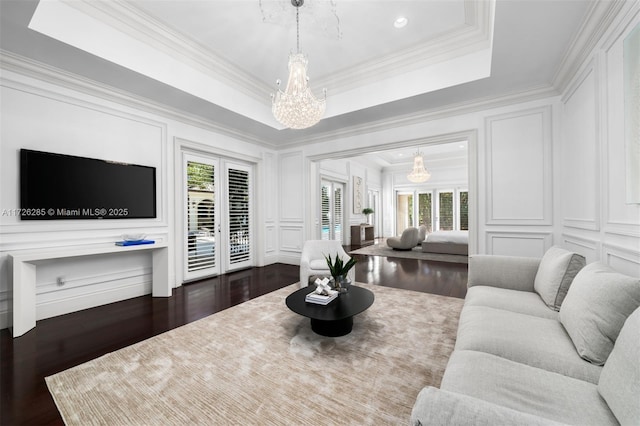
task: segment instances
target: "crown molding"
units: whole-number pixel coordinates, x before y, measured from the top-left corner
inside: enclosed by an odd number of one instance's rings
[[[84,94],[167,118],[210,131],[225,135],[232,138],[276,150],[277,146],[250,134],[232,130],[215,122],[157,103],[111,86],[106,85],[66,71],[21,56],[8,51],[0,50],[0,68],[9,71]],[[6,75],[2,75],[2,80],[9,81]]]
[[[186,63],[214,79],[220,80],[231,87],[270,107],[270,97],[266,94],[273,93],[273,88],[205,46],[163,23],[125,0],[96,1],[92,0],[75,0],[66,4],[132,37],[142,41],[155,49]],[[364,62],[354,67],[340,69],[331,76],[316,78],[313,83],[313,87],[329,87],[333,90],[343,91],[426,67],[433,64],[447,61],[460,56],[491,47],[495,0],[482,1],[464,0],[465,22],[463,26],[384,57]]]
[[[399,127],[415,125],[430,121],[496,108],[558,96],[559,92],[552,85],[542,85],[525,90],[493,97],[486,97],[450,105],[446,107],[437,107],[396,117],[343,128],[339,131],[329,131],[305,138],[298,139],[290,143],[278,145],[278,149],[287,149],[317,143],[378,132]]]
[[[438,63],[444,62],[468,54],[491,47],[491,42],[493,34],[493,24],[495,5],[495,0],[476,2],[469,0],[465,0],[465,22],[463,26],[442,33],[435,37],[394,53],[347,68],[339,69],[334,75],[315,79],[314,86],[319,87],[329,87],[333,90],[344,91],[406,73]]]
[[[134,95],[130,93],[18,55],[0,49],[0,68],[91,96],[116,103],[214,132],[242,141],[278,151],[335,139],[366,134],[404,126],[419,124],[427,121],[475,112],[555,96],[559,94],[552,86],[542,86],[523,91],[496,97],[489,97],[451,105],[445,108],[435,108],[419,111],[390,119],[384,119],[369,123],[356,125],[336,131],[330,131],[304,138],[297,138],[290,143],[261,139],[251,134],[230,129],[220,124]],[[2,79],[7,80],[6,74]]]
[[[266,94],[270,93],[273,89],[202,44],[188,37],[151,16],[132,4],[124,0],[97,1],[91,0],[77,0],[64,3],[67,5],[122,32],[135,39],[142,41],[153,48],[188,64],[199,71],[214,79],[223,81],[227,85],[265,104],[270,106],[269,98]]]
[[[576,34],[569,46],[552,81],[553,86],[561,92],[565,91],[571,80],[578,72],[581,67],[587,60],[592,52],[596,47],[598,43],[625,4],[627,0],[612,0],[610,1],[597,1],[593,2],[579,30]]]

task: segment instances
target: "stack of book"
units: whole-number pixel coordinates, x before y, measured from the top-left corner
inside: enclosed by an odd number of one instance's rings
[[[312,303],[322,305],[326,305],[339,296],[337,292],[330,295],[324,295],[313,292],[306,295],[305,300],[308,303]]]

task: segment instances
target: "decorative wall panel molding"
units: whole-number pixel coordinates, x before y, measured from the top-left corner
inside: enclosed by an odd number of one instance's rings
[[[3,232],[18,232],[22,233],[106,229],[139,228],[145,226],[168,226],[168,158],[167,125],[126,111],[95,103],[83,98],[78,93],[63,94],[20,82],[2,80],[1,88],[4,105],[12,104],[12,119],[8,121],[3,130],[5,149],[16,151],[15,162],[12,156],[3,157],[1,167],[11,174],[18,177],[18,149],[23,148],[73,155],[147,165],[156,167],[156,189],[158,218],[132,221],[81,221],[75,224],[68,221],[48,221],[24,223],[12,217],[0,216]],[[14,205],[20,197],[6,191],[5,197],[12,200],[9,206],[3,199],[3,208],[19,208]],[[106,152],[102,146],[110,147]],[[135,140],[136,144],[132,145],[130,140]],[[9,113],[3,108],[2,114]],[[15,191],[20,190],[16,184]]]
[[[617,271],[635,277],[640,277],[640,251],[633,249],[612,244],[604,243],[602,248],[603,254],[602,258],[604,263],[605,263]]]
[[[553,212],[553,187],[551,106],[537,108],[485,118],[486,140],[486,183],[487,193],[486,208],[488,225],[552,225]]]
[[[277,204],[272,202],[273,197],[278,195],[273,193],[273,189],[278,187],[276,186],[277,178],[277,169],[278,171],[276,156],[270,153],[263,153],[263,166],[262,170],[264,179],[262,187],[265,191],[263,195],[263,204],[265,213],[264,216],[265,221],[272,222],[276,220],[277,214]]]
[[[563,226],[591,230],[600,230],[600,205],[601,195],[600,184],[601,180],[600,153],[601,129],[599,103],[601,99],[597,61],[594,59],[588,63],[584,70],[573,80],[562,99],[563,107],[563,130],[560,159]]]
[[[562,243],[560,245],[568,250],[571,250],[584,256],[588,264],[589,263],[598,259],[598,255],[600,243],[598,240],[565,233],[561,235]]]
[[[542,257],[548,248],[552,247],[553,235],[551,232],[519,232],[497,231],[486,232],[487,254],[533,257]]]
[[[295,252],[300,253],[302,250],[302,246],[304,241],[303,236],[304,232],[302,224],[301,226],[280,226],[280,234],[279,238],[280,242],[280,251]]]
[[[53,300],[42,300],[38,297],[36,309],[36,316],[37,320],[49,318],[69,313],[110,303],[150,294],[152,290],[152,283],[151,274],[141,276],[126,278],[116,282],[114,285],[103,287],[100,291],[64,297],[60,297]]]
[[[640,224],[623,223],[607,222],[604,228],[605,233],[609,234],[613,234],[633,237],[640,238]]]
[[[304,176],[303,169],[303,156],[302,152],[283,153],[279,157],[279,165],[280,179],[279,183],[280,193],[280,207],[279,212],[280,220],[289,220],[304,221],[304,198],[306,181],[300,178]]]
[[[276,230],[275,225],[267,225],[265,229],[265,253],[273,253],[276,249]]]

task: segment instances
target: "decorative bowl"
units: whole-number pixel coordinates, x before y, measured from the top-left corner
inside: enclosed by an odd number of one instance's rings
[[[145,234],[139,233],[141,234],[124,234],[122,235],[122,239],[125,241],[139,241],[143,240],[146,236],[146,234]]]

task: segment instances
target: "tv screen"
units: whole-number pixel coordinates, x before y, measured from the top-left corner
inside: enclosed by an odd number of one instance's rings
[[[156,171],[154,167],[114,162],[103,160],[21,149],[20,154],[20,216],[22,220],[83,219],[119,219],[156,218]]]

